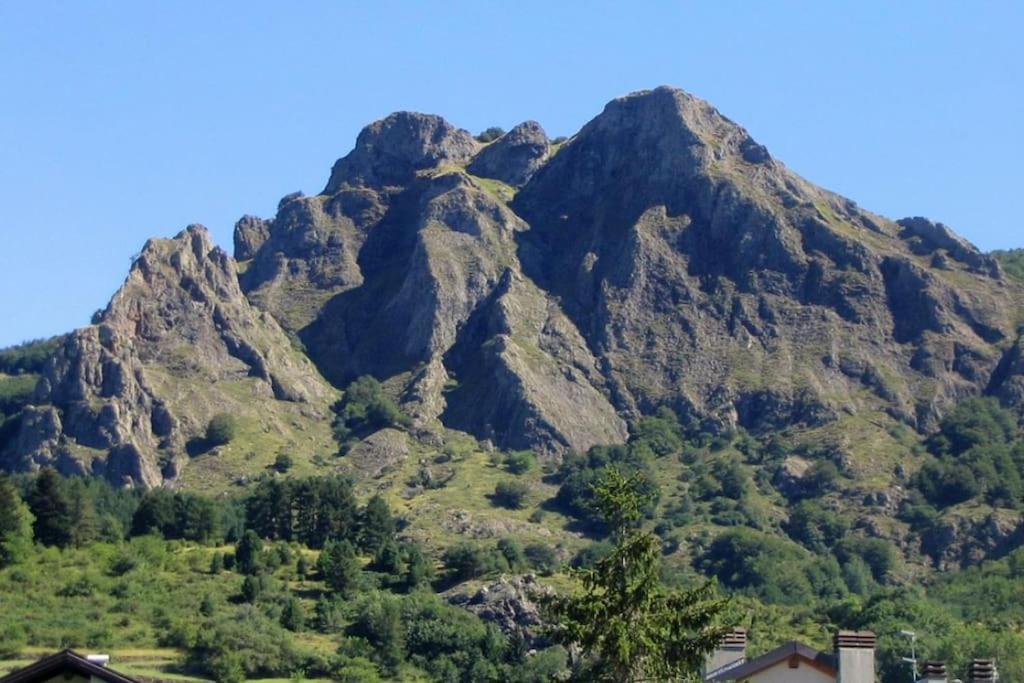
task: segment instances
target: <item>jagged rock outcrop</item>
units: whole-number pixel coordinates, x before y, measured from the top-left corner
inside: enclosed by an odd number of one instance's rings
[[[456,128],[439,116],[407,112],[397,112],[364,128],[357,140],[355,150],[334,165],[324,193],[333,194],[346,185],[360,185],[381,187],[404,185],[413,179],[417,171],[435,168],[450,164],[465,164],[481,146],[469,132]]]
[[[154,486],[177,474],[185,458],[186,441],[201,436],[211,416],[221,411],[248,411],[279,402],[295,402],[320,419],[326,418],[326,403],[332,392],[307,359],[294,352],[284,332],[270,316],[251,306],[240,291],[233,259],[213,245],[204,227],[191,226],[171,240],[150,240],[134,263],[129,276],[94,324],[70,334],[48,363],[36,390],[33,407],[24,414],[16,441],[4,456],[9,468],[25,470],[52,463],[65,471],[103,475],[118,485]]]
[[[1007,510],[995,510],[980,519],[956,512],[949,512],[925,532],[921,540],[921,550],[932,559],[935,567],[943,572],[977,564],[983,560],[997,558],[1024,543],[1024,521],[1020,513]]]
[[[271,222],[254,216],[245,215],[235,225],[233,238],[235,258],[239,261],[245,261],[253,258],[269,237]]]
[[[462,607],[472,612],[485,621],[495,624],[505,635],[519,639],[529,648],[543,647],[546,643],[543,634],[543,621],[538,603],[538,598],[552,591],[549,587],[542,586],[532,574],[523,576],[504,577],[481,588],[471,595],[460,592],[448,597],[451,604]]]
[[[518,125],[483,149],[466,168],[470,173],[478,176],[495,179],[516,187],[523,186],[544,163],[550,151],[550,143],[542,127],[536,121],[528,121]]]
[[[955,233],[947,226],[941,223],[935,223],[923,217],[910,217],[896,221],[901,227],[900,237],[908,241],[911,249],[916,254],[940,256],[940,250],[945,252],[949,257],[967,265],[975,272],[988,275],[998,279],[1002,277],[1001,269],[995,258],[981,253],[976,247]],[[933,259],[933,265],[937,262]]]

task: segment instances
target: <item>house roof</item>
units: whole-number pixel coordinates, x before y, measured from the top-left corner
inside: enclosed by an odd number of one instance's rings
[[[794,656],[804,660],[812,665],[833,675],[837,673],[835,658],[830,654],[826,654],[797,641],[790,641],[769,652],[741,665],[716,674],[706,679],[706,683],[723,683],[727,681],[743,680],[763,670],[785,661]]]
[[[85,657],[66,648],[65,650],[43,658],[33,664],[22,668],[0,678],[0,683],[32,683],[49,679],[62,672],[73,671],[90,678],[94,677],[109,683],[139,683],[136,680],[120,674],[113,670],[90,661]]]

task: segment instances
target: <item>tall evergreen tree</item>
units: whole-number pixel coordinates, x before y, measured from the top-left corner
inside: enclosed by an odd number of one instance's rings
[[[70,497],[71,531],[71,544],[79,548],[84,547],[96,541],[100,536],[100,521],[96,512],[94,503],[89,494],[88,490],[83,487],[73,487]]]
[[[155,488],[145,493],[132,518],[131,527],[132,535],[158,534],[168,538],[173,538],[176,524],[176,515],[174,495],[171,491],[161,488]]]
[[[235,557],[235,566],[238,572],[243,574],[252,575],[258,573],[262,567],[262,556],[263,546],[262,541],[256,533],[251,530],[247,530],[240,541],[236,544]]]
[[[334,591],[349,596],[358,586],[361,567],[354,546],[347,540],[329,541],[324,547],[319,557],[318,566],[319,571],[325,583]]]
[[[365,551],[375,554],[395,535],[395,521],[391,514],[390,508],[384,498],[379,495],[375,495],[369,499],[360,516],[360,545]]]
[[[29,498],[29,506],[35,518],[33,525],[35,539],[42,544],[65,547],[72,542],[73,521],[71,515],[71,505],[66,492],[64,482],[58,473],[51,468],[45,468],[39,474]]]
[[[660,543],[654,535],[639,528],[646,502],[640,491],[642,483],[638,474],[626,477],[613,467],[608,469],[594,485],[594,505],[612,530],[615,541],[614,550],[591,569],[580,571],[583,594],[546,597],[544,606],[554,640],[563,645],[580,647],[587,659],[588,679],[621,682],[688,680],[700,673],[706,655],[714,649],[728,630],[718,619],[726,602],[714,599],[710,584],[693,591],[669,590],[660,581]]]

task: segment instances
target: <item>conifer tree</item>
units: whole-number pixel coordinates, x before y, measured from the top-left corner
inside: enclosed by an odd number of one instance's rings
[[[351,594],[358,585],[359,575],[361,569],[355,549],[348,540],[330,541],[324,547],[318,561],[318,569],[324,581],[333,591],[341,593],[346,596]]]
[[[376,553],[394,536],[395,528],[395,523],[388,505],[384,498],[379,495],[374,495],[367,503],[361,514],[360,543],[361,547],[369,553]]]
[[[50,467],[41,471],[36,480],[35,486],[29,497],[29,506],[35,518],[33,526],[35,539],[42,544],[65,547],[71,543],[73,522],[71,514],[71,507],[63,481],[58,473]]]
[[[543,604],[552,638],[564,646],[579,646],[584,654],[588,680],[605,680],[619,683],[687,680],[700,673],[706,654],[714,650],[728,629],[719,619],[726,601],[714,598],[711,584],[689,591],[667,589],[660,581],[660,547],[657,537],[639,527],[646,501],[640,492],[641,482],[637,474],[627,477],[610,467],[594,485],[595,507],[612,530],[615,543],[612,552],[589,569],[579,572],[583,588],[582,594],[545,597]]]

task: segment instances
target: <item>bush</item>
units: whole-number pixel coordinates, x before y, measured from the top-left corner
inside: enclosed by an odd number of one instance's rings
[[[509,473],[517,475],[523,474],[531,470],[535,464],[535,459],[532,451],[517,451],[509,453],[505,456],[504,463],[505,468]]]
[[[285,453],[279,453],[276,457],[273,465],[273,469],[282,474],[284,474],[292,468],[294,464],[293,458],[289,455]]]
[[[459,582],[481,577],[493,573],[509,570],[509,564],[504,554],[498,548],[484,549],[467,542],[461,542],[447,549],[442,556],[442,561],[450,579],[455,582]]]
[[[496,140],[504,135],[506,131],[503,128],[494,126],[488,128],[476,136],[476,140],[483,143],[488,143]]]
[[[789,520],[784,526],[785,531],[791,538],[810,550],[820,554],[827,552],[844,536],[850,526],[843,517],[822,507],[817,503],[812,501],[803,501],[794,507]]]
[[[787,604],[809,604],[817,597],[836,597],[846,592],[838,563],[833,558],[825,559],[818,558],[794,543],[751,530],[740,528],[720,534],[695,561],[696,568],[706,574],[715,576],[726,586],[761,598],[769,602]]]
[[[205,437],[207,444],[211,447],[226,445],[236,438],[238,431],[238,424],[235,417],[227,413],[218,413],[212,417],[207,426]]]
[[[508,481],[502,481],[497,484],[492,499],[496,505],[510,509],[521,509],[525,506],[527,497],[529,493],[529,486],[522,482],[512,480]]]
[[[240,680],[246,678],[287,677],[298,667],[299,660],[287,631],[267,618],[257,608],[247,607],[233,615],[208,621],[198,629],[194,641],[188,649],[188,667],[197,672],[210,675],[216,680]]]
[[[558,561],[557,556],[553,548],[548,545],[536,543],[526,545],[524,551],[525,557],[531,567],[546,576],[553,574],[558,568]]]
[[[626,446],[596,446],[590,449],[586,455],[570,454],[565,457],[558,473],[561,484],[555,498],[556,504],[566,513],[575,517],[594,529],[605,529],[604,520],[592,507],[594,484],[608,467],[614,466],[627,476],[637,472],[641,476],[640,489],[646,500],[644,513],[649,516],[654,513],[660,492],[649,463],[653,456],[651,449],[642,442],[634,442]]]
[[[385,427],[409,427],[412,421],[401,410],[395,401],[384,393],[383,385],[371,376],[362,376],[354,381],[346,388],[343,398],[334,407],[336,415],[333,424],[334,438],[343,445],[354,439],[360,438]]]

